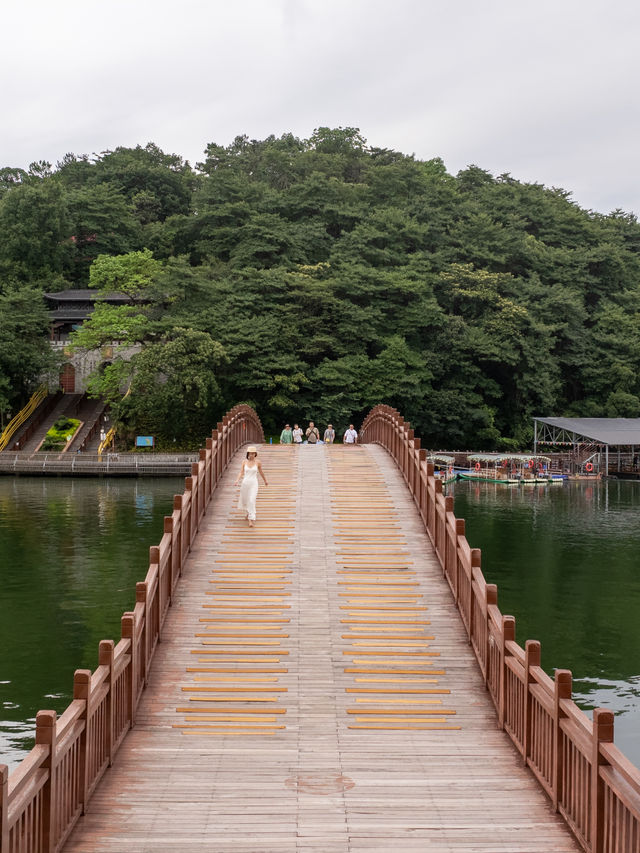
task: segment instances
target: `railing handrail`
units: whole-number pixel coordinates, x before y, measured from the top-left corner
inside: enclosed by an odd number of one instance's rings
[[[116,432],[115,427],[112,426],[107,432],[104,439],[100,443],[97,452],[98,457],[102,458],[101,457],[103,453],[112,443],[115,437]]]
[[[640,772],[613,743],[613,712],[597,708],[591,721],[571,698],[571,672],[557,669],[553,680],[540,667],[540,643],[529,640],[524,649],[515,642],[515,618],[502,615],[497,605],[497,587],[486,583],[481,570],[481,550],[470,548],[465,536],[464,522],[453,514],[453,497],[444,497],[442,481],[434,477],[434,465],[426,462],[426,452],[408,424],[395,409],[381,404],[370,411],[360,429],[360,442],[380,444],[391,454],[409,487],[457,605],[467,635],[497,713],[499,724],[508,734],[528,766],[587,853],[631,853],[630,838],[640,839]]]
[[[73,827],[85,809],[98,782],[112,761],[127,732],[135,723],[137,705],[148,678],[150,663],[187,556],[214,490],[235,451],[244,444],[264,441],[263,429],[256,412],[247,405],[238,405],[225,415],[192,463],[183,494],[174,496],[173,513],[164,519],[164,531],[159,545],[150,549],[149,569],[144,580],[136,585],[136,602],[132,611],[122,614],[120,641],[104,640],[99,645],[98,665],[95,671],[75,670],[73,699],[59,718],[54,711],[40,711],[36,718],[36,745],[9,776],[7,765],[0,765],[0,853],[20,850],[29,853],[53,853],[61,850]]]
[[[9,422],[0,436],[0,452],[6,448],[11,438],[15,433],[26,421],[48,395],[48,389],[46,385],[41,385],[34,393],[28,402]]]

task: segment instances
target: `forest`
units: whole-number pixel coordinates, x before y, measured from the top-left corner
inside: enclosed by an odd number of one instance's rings
[[[308,140],[287,134],[258,141],[240,135],[227,147],[211,143],[195,166],[150,144],[87,155],[68,154],[54,166],[43,161],[24,169],[0,168],[0,412],[17,411],[45,372],[57,370],[47,341],[49,323],[42,293],[73,287],[126,292],[130,303],[118,306],[100,304],[75,337],[75,348],[93,348],[119,341],[112,363],[94,378],[92,392],[106,396],[122,429],[185,445],[201,441],[229,407],[241,401],[256,407],[267,432],[279,433],[284,420],[331,422],[341,430],[381,401],[400,409],[429,448],[517,449],[529,446],[533,416],[640,416],[640,227],[634,215],[617,210],[607,215],[579,208],[569,192],[469,167],[452,176],[439,158],[425,161],[391,150],[371,147],[357,128],[318,128]],[[118,357],[118,349],[135,345],[140,349],[130,362]]]

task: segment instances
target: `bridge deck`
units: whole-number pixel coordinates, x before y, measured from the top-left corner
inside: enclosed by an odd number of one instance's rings
[[[575,851],[579,849],[505,735],[497,729],[493,711],[449,593],[406,487],[391,460],[380,448],[313,447],[264,447],[260,453],[270,486],[260,489],[257,526],[251,531],[236,510],[236,460],[214,496],[171,609],[136,723],[64,850],[68,852],[223,851],[404,851]]]

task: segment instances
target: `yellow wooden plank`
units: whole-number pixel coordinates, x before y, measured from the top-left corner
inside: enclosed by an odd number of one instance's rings
[[[267,696],[261,697],[255,697],[243,696],[240,701],[237,696],[233,697],[217,697],[203,696],[201,697],[198,696],[194,697],[188,697],[189,701],[198,702],[216,702],[221,703],[242,701],[243,702],[273,702],[278,701],[277,697],[271,697]]]
[[[462,726],[432,725],[396,725],[397,726],[390,725],[386,726],[381,724],[368,725],[362,724],[354,724],[347,727],[350,729],[391,730],[460,730]]]
[[[407,679],[401,678],[362,678],[358,677],[354,679],[358,683],[377,683],[386,684],[390,683],[407,684],[415,684],[438,683],[439,680],[434,678],[411,678]]]
[[[179,688],[184,692],[229,693],[250,693],[254,694],[261,693],[284,693],[288,692],[288,688],[284,687],[248,687],[230,685],[214,686],[196,686],[192,684]],[[401,691],[404,692],[439,692],[437,691]],[[373,691],[376,692],[386,692],[384,691]],[[450,692],[448,691],[439,691],[442,692]]]
[[[379,688],[381,687],[373,688],[347,687],[344,692],[358,694],[384,694],[403,695],[446,694],[450,694],[451,690],[443,688]]]
[[[241,674],[250,673],[287,673],[289,670],[285,667],[236,668],[208,667],[188,667],[186,667],[186,672],[200,672],[223,673],[237,673]]]
[[[435,670],[431,669],[431,663],[425,663],[422,666],[427,668],[418,669],[396,668],[345,667],[345,673],[382,674],[400,674],[423,675],[440,675],[445,674],[445,669]],[[385,666],[394,662],[385,661]],[[412,662],[413,667],[421,664]],[[398,666],[401,667],[405,665],[399,663]]]
[[[351,715],[379,715],[384,714],[385,716],[394,715],[423,715],[427,716],[436,715],[448,715],[446,716],[456,715],[456,711],[451,709],[444,709],[439,707],[437,708],[413,708],[409,709],[391,708],[377,708],[373,709],[359,708],[347,709],[347,713]]]
[[[261,709],[255,708],[226,708],[218,710],[213,708],[207,708],[206,711],[210,714],[243,714],[252,715],[265,713]],[[203,713],[203,709],[191,707],[179,707],[175,710],[179,713],[198,714]],[[267,713],[279,715],[287,713],[286,708],[269,708]],[[364,713],[362,710],[357,713]]]

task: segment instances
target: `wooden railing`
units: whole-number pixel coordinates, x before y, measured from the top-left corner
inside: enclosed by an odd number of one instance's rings
[[[378,405],[367,416],[359,433],[362,443],[379,443],[392,455],[407,482],[458,608],[465,629],[496,711],[499,725],[503,728],[584,849],[590,853],[638,853],[640,849],[640,772],[613,743],[613,712],[596,708],[591,721],[572,700],[572,682],[569,670],[556,670],[553,680],[542,670],[540,643],[529,640],[523,648],[515,642],[515,618],[503,615],[497,605],[497,586],[486,583],[481,569],[481,550],[471,548],[466,540],[464,521],[454,516],[452,496],[444,497],[442,482],[433,476],[433,465],[426,462],[426,454],[414,432],[394,408]]]
[[[55,853],[59,851],[88,803],[100,779],[111,763],[128,730],[134,725],[138,703],[147,681],[151,662],[176,585],[212,494],[233,453],[246,442],[263,442],[263,430],[255,410],[243,405],[231,409],[212,433],[185,483],[184,494],[175,496],[173,514],[164,519],[164,534],[158,546],[150,548],[150,565],[145,579],[136,585],[136,602],[133,610],[122,615],[120,641],[105,640],[100,643],[98,665],[96,671],[77,670],[74,677],[73,701],[58,719],[55,711],[41,710],[36,717],[35,747],[10,776],[6,765],[0,765],[0,853]]]

